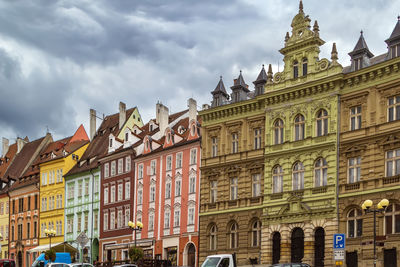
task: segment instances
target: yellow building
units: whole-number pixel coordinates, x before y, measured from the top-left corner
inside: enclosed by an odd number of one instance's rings
[[[9,198],[7,192],[8,186],[4,184],[4,188],[0,189],[0,259],[7,258],[8,258],[8,241],[9,211]],[[3,187],[3,183],[0,183],[0,186]]]
[[[55,229],[56,235],[50,239],[52,244],[64,242],[64,207],[65,187],[63,175],[67,173],[78,161],[85,151],[89,144],[89,139],[82,124],[73,136],[49,144],[47,148],[40,154],[40,236],[39,245],[49,244],[50,240],[45,233],[45,229]],[[79,190],[85,190],[83,187]]]

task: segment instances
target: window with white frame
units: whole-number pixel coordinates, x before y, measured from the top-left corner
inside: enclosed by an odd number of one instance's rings
[[[315,187],[327,186],[327,172],[328,168],[326,160],[323,158],[319,158],[315,163],[314,167],[314,171]]]
[[[112,211],[110,214],[110,229],[115,229],[115,211]]]
[[[277,119],[274,124],[274,144],[282,144],[284,139],[284,124],[282,120],[281,119]]]
[[[180,196],[181,194],[181,180],[176,180],[175,183],[175,197]]]
[[[217,181],[213,180],[215,181],[210,181],[210,201],[211,203],[215,203],[217,200]]]
[[[238,133],[233,133],[231,134],[232,148],[232,153],[237,153],[238,151],[238,141],[239,143],[238,137]]]
[[[84,230],[87,231],[88,229],[88,219],[89,217],[88,212],[85,212],[84,217]]]
[[[80,233],[82,229],[81,227],[82,223],[82,215],[80,214],[78,214],[77,219],[77,232]]]
[[[125,184],[125,199],[130,199],[130,181],[126,181]]]
[[[398,204],[391,204],[386,208],[385,215],[385,232],[387,235],[390,234],[400,233],[400,205]]]
[[[283,192],[283,170],[281,166],[279,165],[278,165],[274,167],[272,172],[273,180],[273,188],[272,193],[279,193]]]
[[[348,238],[361,237],[362,235],[362,226],[363,222],[362,215],[362,211],[358,209],[354,208],[348,212],[347,217],[347,236]]]
[[[89,195],[89,179],[85,179],[84,196],[85,195]]]
[[[196,177],[195,175],[191,175],[189,178],[189,192],[190,194],[195,193],[196,187]]]
[[[97,175],[94,180],[94,186],[93,190],[94,188],[94,193],[98,193],[99,191],[99,187],[100,189],[99,184],[99,178]]]
[[[322,109],[318,111],[317,115],[316,124],[317,136],[323,136],[328,134],[328,114],[326,110],[324,109]]]
[[[99,220],[98,215],[98,211],[95,211],[94,214],[94,222],[93,229],[96,230],[98,229],[98,218]]]
[[[176,168],[182,168],[182,152],[180,152],[176,154]]]
[[[388,120],[389,122],[393,121],[398,120],[400,119],[400,95],[396,96],[393,96],[388,98]]]
[[[143,171],[144,167],[143,164],[139,164],[138,169],[138,178],[141,179],[143,178]]]
[[[125,159],[125,168],[126,172],[130,172],[131,170],[131,157],[129,156],[128,155]]]
[[[359,129],[361,129],[361,106],[356,106],[351,108],[350,109],[350,129],[351,131]]]
[[[47,173],[42,173],[42,185],[47,185]]]
[[[255,129],[254,130],[254,149],[260,149],[262,147],[262,143],[261,143],[262,141],[261,128],[257,128]]]
[[[194,220],[195,208],[193,207],[189,207],[188,214],[188,225],[192,225],[194,224]]]
[[[148,229],[149,231],[153,231],[154,229],[154,215],[155,214],[151,213],[149,215],[149,224]]]
[[[68,199],[73,199],[74,197],[74,182],[72,182],[68,184]]]
[[[82,196],[82,192],[83,188],[82,190],[83,184],[82,180],[81,182],[80,180],[78,183],[78,197],[81,197]]]
[[[212,148],[212,157],[217,157],[218,155],[218,139],[217,137],[213,137],[211,138]]]
[[[117,200],[120,201],[122,201],[123,197],[123,185],[124,184],[120,183],[119,182],[118,187]]]
[[[386,177],[389,177],[393,176],[398,175],[400,174],[400,149],[394,149],[396,150],[391,150],[386,152]]]
[[[108,204],[109,200],[109,189],[110,188],[106,187],[104,189],[104,204]]]
[[[302,163],[300,162],[298,162],[294,164],[293,169],[293,174],[292,172],[293,178],[292,176],[293,184],[293,190],[300,190],[304,188],[304,167]]]
[[[259,173],[255,174],[252,174],[252,197],[257,197],[261,195],[261,174]]]
[[[123,172],[123,159],[118,159],[118,174],[122,174]]]
[[[154,202],[155,200],[155,185],[151,185],[150,188],[150,202]]]
[[[171,197],[171,183],[169,182],[166,183],[165,192],[165,197],[166,199],[170,199]]]
[[[172,155],[168,155],[166,158],[166,171],[168,171],[172,170]]]
[[[104,231],[108,230],[108,226],[109,216],[108,212],[105,212],[104,215],[103,229]]]
[[[111,186],[111,191],[110,202],[113,203],[115,202],[116,190],[115,185]]]
[[[115,176],[116,174],[116,161],[112,161],[111,164],[111,176]]]
[[[238,178],[236,177],[232,177],[234,178],[230,178],[230,200],[236,200],[238,197]]]
[[[73,231],[73,217],[68,217],[67,222],[67,233],[72,233]]]
[[[360,181],[361,173],[361,158],[359,155],[358,157],[350,158],[348,160],[348,183],[353,183],[358,182]]]
[[[122,228],[123,220],[124,222],[123,218],[123,214],[122,209],[119,209],[117,212],[117,229],[118,229]]]
[[[109,163],[105,163],[104,166],[104,176],[105,178],[109,177]]]
[[[174,227],[179,227],[180,225],[180,210],[175,210],[174,213]]]
[[[166,229],[170,228],[170,210],[165,210],[164,215],[164,228]]]
[[[125,219],[124,226],[127,227],[130,220],[130,208],[125,208]]]
[[[229,248],[232,249],[237,248],[238,244],[238,226],[236,222],[235,222],[231,224],[229,234]]]
[[[194,148],[190,150],[190,164],[193,165],[197,163],[197,150],[198,149]]]
[[[251,239],[251,243],[253,247],[257,247],[261,245],[261,221],[257,220],[252,224]]]
[[[138,198],[137,196],[138,200],[136,201],[138,201],[138,205],[142,205],[143,197],[143,193],[142,189],[139,189],[138,192]]]
[[[305,138],[305,120],[303,115],[299,114],[295,117],[294,124],[295,131],[295,135],[294,137],[295,141],[302,140]]]
[[[151,162],[150,169],[150,175],[155,175],[156,173],[156,160],[152,160]]]
[[[209,244],[210,250],[216,250],[217,246],[217,228],[215,224],[210,227],[210,240]]]

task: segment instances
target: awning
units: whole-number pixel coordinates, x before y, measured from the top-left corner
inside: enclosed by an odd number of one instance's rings
[[[55,250],[57,252],[67,252],[76,253],[78,250],[71,245],[66,242],[61,242],[59,243],[55,243],[51,245],[51,248]],[[28,253],[38,252],[42,252],[47,250],[50,248],[49,244],[44,244],[46,245],[41,245],[36,247],[29,250],[28,249]]]
[[[129,243],[123,243],[119,244],[110,244],[105,246],[105,250],[123,249],[124,249],[129,247]]]

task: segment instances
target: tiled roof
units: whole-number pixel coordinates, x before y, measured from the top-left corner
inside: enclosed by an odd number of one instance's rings
[[[262,67],[262,68],[256,80],[256,81],[252,82],[254,83],[261,82],[266,82],[267,80],[267,75],[263,64]]]
[[[385,53],[374,57],[370,59],[370,65],[368,66],[371,66],[382,62],[386,60],[387,56],[387,53]],[[343,68],[343,73],[347,73],[351,72],[351,66],[347,66]]]
[[[7,169],[8,169],[17,153],[17,143],[10,145],[8,150],[6,154],[3,158],[0,158],[1,161],[0,166],[0,179],[4,181],[7,181],[5,180],[5,176]]]
[[[218,93],[222,93],[223,95],[228,96],[228,95],[225,88],[222,78],[222,76],[220,76],[220,80],[216,87],[212,93],[213,95]]]
[[[352,52],[349,53],[350,56],[352,56],[360,52],[366,52],[368,56],[370,58],[374,56],[370,51],[363,36],[363,32],[362,30],[358,41]]]
[[[392,33],[389,38],[389,39],[386,40],[386,43],[388,43],[396,39],[400,38],[400,16],[398,16],[398,20]]]

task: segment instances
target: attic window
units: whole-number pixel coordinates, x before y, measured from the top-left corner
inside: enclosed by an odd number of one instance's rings
[[[183,134],[185,132],[185,128],[183,126],[179,126],[178,128],[178,132],[179,134]]]
[[[139,123],[141,120],[139,116],[138,119]]]
[[[169,131],[167,134],[167,143],[170,143],[171,139],[171,134]]]
[[[362,68],[362,63],[361,58],[356,59],[352,60],[354,61],[354,70],[356,71]]]
[[[137,134],[137,130],[135,128],[134,130],[134,134]]]
[[[110,149],[113,145],[113,139],[110,138],[109,143],[109,144]]]
[[[196,128],[194,124],[191,126],[191,135],[194,136],[195,134]]]
[[[133,119],[135,119],[135,115],[133,115]]]
[[[395,45],[390,48],[391,50],[391,58],[399,57],[400,55],[400,44],[396,44],[398,45]]]
[[[150,132],[153,131],[153,125],[150,125]]]
[[[128,141],[129,139],[129,134],[127,131],[125,134],[125,141]]]

